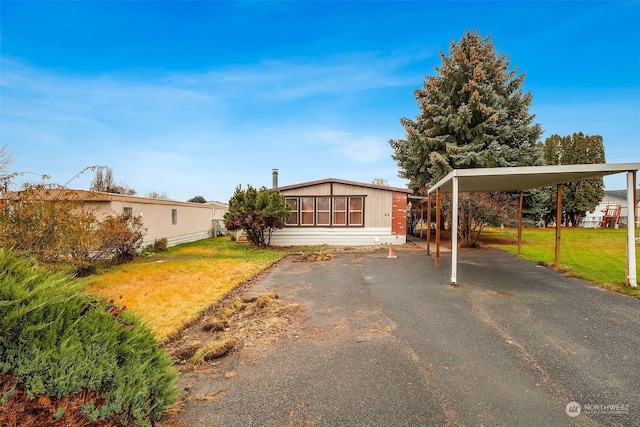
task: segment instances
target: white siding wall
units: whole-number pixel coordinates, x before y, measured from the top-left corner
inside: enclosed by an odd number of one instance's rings
[[[132,215],[141,217],[147,231],[143,241],[143,246],[151,244],[157,239],[167,238],[169,247],[179,244],[202,239],[212,236],[213,224],[213,207],[203,204],[162,201],[153,201],[131,199],[113,200],[109,203],[99,202],[99,208],[106,214],[122,214],[125,208],[132,208]],[[173,225],[172,214],[173,209],[177,209],[177,222]]]
[[[621,207],[620,212],[620,225],[626,224],[626,219],[628,216],[628,206],[626,198],[624,198],[608,194],[606,194],[593,212],[587,212],[582,220],[580,226],[588,228],[592,228],[601,223],[604,215],[603,210],[605,210],[608,205],[618,205]]]
[[[273,234],[271,242],[273,246],[331,245],[338,246],[362,246],[393,243],[392,244],[406,244],[406,235],[391,235],[390,228],[384,227],[342,228],[302,228],[298,227],[294,228],[285,228],[281,230],[276,230]]]

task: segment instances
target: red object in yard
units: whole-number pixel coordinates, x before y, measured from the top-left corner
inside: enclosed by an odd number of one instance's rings
[[[602,228],[609,227],[614,227],[618,224],[620,215],[621,208],[620,205],[615,204],[613,205],[607,205],[606,209],[602,210],[604,214],[601,225]]]

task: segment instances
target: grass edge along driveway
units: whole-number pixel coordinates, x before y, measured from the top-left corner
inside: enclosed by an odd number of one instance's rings
[[[85,279],[85,290],[114,299],[116,303],[135,311],[150,325],[158,340],[164,341],[195,319],[208,308],[222,299],[238,285],[252,278],[285,256],[286,250],[256,248],[249,245],[236,243],[225,237],[202,240],[173,247],[167,251],[123,265],[114,267],[103,273]],[[561,242],[561,271],[565,274],[578,277],[613,291],[624,293],[640,298],[640,291],[624,285],[626,261],[626,229],[603,229],[563,228]],[[554,258],[555,229],[526,228],[524,232],[521,258],[535,263],[552,266]],[[496,248],[517,255],[517,230],[511,228],[499,229],[484,229],[481,237],[486,246]],[[640,266],[640,247],[635,255]],[[301,250],[314,248],[297,248]]]
[[[599,229],[563,227],[561,231],[560,248],[560,266],[559,271],[566,275],[580,278],[612,291],[630,295],[640,298],[640,289],[634,289],[625,285],[626,265],[626,246],[627,240],[626,229],[615,229],[611,228]],[[492,228],[483,230],[481,237],[487,246],[503,250],[531,262],[553,267],[555,256],[555,228],[524,228],[522,238],[522,253],[517,255],[517,228]],[[636,264],[640,266],[640,247],[636,244]]]
[[[141,258],[131,263],[113,267],[102,273],[84,279],[85,290],[114,300],[118,304],[136,312],[148,323],[159,341],[165,341],[199,316],[207,309],[223,298],[238,285],[249,280],[285,256],[285,252],[272,249],[261,249],[233,242],[228,238],[221,237],[202,240],[173,247],[166,252],[158,253],[146,258]]]

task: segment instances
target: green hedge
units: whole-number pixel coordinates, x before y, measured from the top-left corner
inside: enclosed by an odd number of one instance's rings
[[[0,249],[0,374],[13,373],[31,398],[42,395],[59,398],[66,395],[74,395],[86,389],[94,390],[106,399],[105,403],[88,402],[82,409],[90,420],[118,415],[127,420],[133,420],[136,425],[149,425],[152,419],[159,419],[170,403],[177,399],[176,371],[172,368],[173,362],[159,346],[148,327],[132,314],[108,301],[83,293],[73,280],[50,272],[8,250]]]

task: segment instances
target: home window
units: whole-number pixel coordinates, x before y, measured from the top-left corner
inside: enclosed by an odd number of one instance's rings
[[[298,225],[299,210],[298,207],[298,198],[285,198],[285,201],[289,206],[291,214],[290,218],[287,220],[286,225]]]
[[[314,197],[300,197],[301,215],[301,219],[300,223],[304,226],[314,226]]]
[[[338,226],[347,226],[347,197],[333,197],[333,225]]]
[[[349,225],[353,226],[358,225],[363,225],[363,197],[349,197]]]
[[[317,197],[316,200],[316,225],[321,226],[329,226],[330,224],[331,215],[330,211],[331,205],[331,197]]]
[[[123,214],[128,217],[132,217],[133,215],[133,208],[131,207],[124,207],[123,210]]]
[[[178,214],[177,209],[172,209],[172,224],[175,225],[177,224],[178,218]]]
[[[306,196],[301,197],[286,197],[285,201],[289,205],[291,213],[291,217],[286,224],[288,226],[321,226],[328,227],[332,226],[341,227],[353,226],[358,227],[364,226],[364,196],[320,196],[316,197]]]

